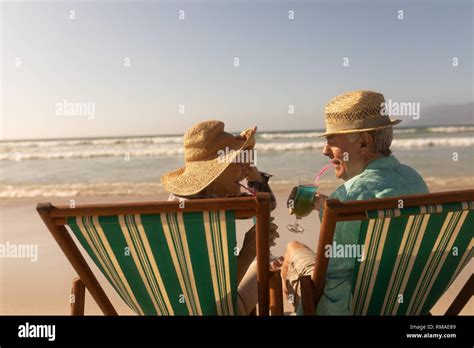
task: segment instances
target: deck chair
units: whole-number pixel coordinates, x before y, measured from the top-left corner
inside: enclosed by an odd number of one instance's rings
[[[116,311],[91,270],[71,235],[73,234],[96,265],[127,305],[138,315],[237,315],[237,286],[236,219],[256,217],[256,230],[258,285],[258,315],[269,315],[269,289],[270,279],[277,279],[278,274],[269,274],[269,234],[270,196],[263,192],[256,196],[219,199],[203,199],[178,202],[162,202],[80,205],[74,206],[54,206],[49,203],[38,203],[37,210],[49,230],[79,276],[73,283],[74,300],[71,306],[71,314],[84,315],[84,294],[87,289],[105,315],[117,315]],[[276,296],[278,289],[272,289],[273,309],[282,310],[282,300]],[[281,305],[274,305],[278,299]]]
[[[364,255],[359,263],[355,259],[352,283],[352,315],[430,315],[430,310],[441,297],[460,272],[473,257],[474,195],[474,190],[458,191],[344,202],[334,199],[327,200],[325,204],[317,250],[316,261],[312,276],[299,277],[304,315],[313,315],[323,292],[329,259],[324,252],[325,245],[332,244],[337,221],[360,221],[359,244],[364,245]],[[471,276],[444,315],[457,315],[467,303],[473,294],[474,278],[471,271]]]

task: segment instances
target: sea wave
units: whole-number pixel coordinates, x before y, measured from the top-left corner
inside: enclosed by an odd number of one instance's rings
[[[277,151],[275,152],[296,151],[301,150],[322,149],[326,143],[322,141],[317,142],[297,142],[275,143],[258,143],[255,148],[259,152],[272,152]]]
[[[183,140],[183,136],[169,135],[164,135],[160,136],[117,137],[105,138],[62,139],[46,140],[32,140],[0,141],[0,149],[36,148],[53,147],[91,146],[127,145],[133,144],[138,145],[182,144]],[[415,128],[394,128],[394,134],[419,133],[449,133],[474,132],[474,126],[439,126],[437,127]],[[257,133],[257,139],[271,140],[276,139],[312,139],[316,138],[324,132],[322,131],[310,131],[306,132],[261,132]]]
[[[170,157],[180,155],[184,152],[182,146],[175,144],[171,145],[166,145],[141,147],[133,145],[128,147],[124,146],[98,147],[85,149],[77,148],[70,149],[66,148],[50,149],[50,151],[40,150],[16,149],[15,152],[4,151],[0,152],[0,161],[39,160],[66,159],[76,159],[114,157],[146,157],[150,156],[163,157]],[[417,149],[433,147],[469,147],[474,146],[474,137],[432,137],[430,138],[418,138],[396,139],[392,142],[392,148],[397,149]],[[300,141],[290,142],[263,142],[257,143],[256,148],[259,153],[276,152],[301,151],[309,150],[322,149],[326,143],[323,139],[319,141],[306,142]]]
[[[67,184],[17,185],[0,185],[0,198],[23,198],[46,197],[66,197],[89,196],[109,196],[132,195],[150,195],[164,193],[165,191],[160,183],[144,182],[140,183],[120,182],[106,183],[97,183],[91,184],[85,183]]]
[[[55,147],[88,146],[87,145],[95,146],[130,144],[144,145],[163,144],[180,144],[184,141],[182,136],[159,136],[155,137],[137,137],[123,138],[119,137],[115,138],[87,139],[75,139],[53,140],[17,141],[10,141],[0,142],[0,148],[32,148]]]
[[[439,127],[415,128],[395,128],[394,131],[395,134],[402,134],[425,133],[451,133],[470,132],[474,132],[474,126],[447,126],[443,127],[441,126]],[[257,137],[261,139],[269,140],[278,139],[304,139],[319,138],[317,137],[325,132],[321,131],[313,131],[311,132],[289,132],[261,133],[257,133]]]
[[[419,130],[415,128],[408,128],[406,129],[395,129],[393,130],[394,134],[408,134],[415,133]]]
[[[167,148],[161,148],[132,149],[130,150],[125,148],[121,149],[108,149],[106,148],[90,150],[86,151],[82,150],[58,152],[29,152],[21,151],[0,153],[0,161],[3,160],[17,161],[22,160],[42,160],[65,159],[78,159],[108,157],[125,157],[127,156],[131,158],[135,157],[160,156],[170,157],[171,156],[175,156],[183,153],[183,148],[179,147]]]
[[[312,138],[316,138],[324,132],[295,132],[293,133],[257,133],[257,139],[259,138],[268,140],[277,139],[299,139]]]
[[[159,182],[102,182],[100,183],[46,184],[0,185],[0,198],[6,199],[13,198],[57,197],[70,198],[78,197],[105,196],[139,196],[162,195],[167,193]],[[474,180],[473,176],[466,175],[449,177],[441,176],[425,176],[424,178],[429,187],[435,191],[464,188],[472,187]],[[295,178],[281,178],[277,176],[272,179],[271,185],[275,193],[289,192],[296,183]],[[322,183],[324,190],[333,190],[343,182],[332,177],[328,176]],[[308,175],[307,179],[313,178]]]
[[[428,133],[429,132],[438,133],[451,133],[466,132],[470,132],[474,131],[474,126],[448,126],[444,127],[431,127],[427,128]]]
[[[474,145],[474,137],[454,137],[452,138],[423,138],[401,139],[394,139],[392,143],[392,148],[415,148],[438,147],[469,147]]]
[[[454,137],[450,138],[423,138],[395,139],[392,143],[392,148],[400,148],[404,149],[409,148],[446,147],[467,147],[474,146],[474,137]],[[260,143],[256,145],[256,149],[263,152],[270,151],[295,151],[300,150],[321,149],[325,146],[326,142],[322,141],[316,142],[297,142],[275,143]]]
[[[286,133],[257,133],[257,139],[273,140],[274,139],[305,139],[318,138],[324,131],[318,132],[300,132],[302,133],[297,132],[293,133],[290,132]],[[408,134],[415,133],[420,130],[416,128],[408,128],[406,129],[394,129],[394,134]],[[469,129],[461,130],[461,128],[470,128],[468,127],[450,127],[453,128],[459,128],[459,131],[469,131]],[[434,128],[433,132],[442,132],[442,130],[440,131]],[[448,130],[448,132],[452,133],[456,132],[453,130]]]

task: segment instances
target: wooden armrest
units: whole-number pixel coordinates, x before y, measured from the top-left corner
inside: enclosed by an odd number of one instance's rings
[[[71,311],[71,315],[76,316],[84,316],[85,300],[85,286],[79,277],[73,278],[70,301]]]
[[[280,269],[276,270],[270,270],[270,310],[272,316],[277,315],[284,315],[283,300],[282,281],[281,277],[281,273]]]
[[[304,315],[315,315],[315,311],[314,290],[312,281],[311,276],[303,276],[299,278],[301,289],[301,297]]]

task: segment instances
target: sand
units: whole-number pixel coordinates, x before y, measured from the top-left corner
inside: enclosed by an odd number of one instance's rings
[[[0,243],[37,244],[39,249],[38,260],[34,262],[24,258],[0,258],[0,315],[60,315],[69,314],[69,297],[72,280],[76,275],[74,271],[36,212],[35,207],[38,202],[49,201],[55,204],[69,204],[69,198],[51,198],[40,197],[30,198],[4,199],[0,201]],[[297,240],[315,249],[320,225],[316,212],[303,220],[302,224],[307,230],[302,234],[297,235],[289,232],[285,229],[286,224],[294,222],[294,217],[288,215],[285,203],[290,187],[275,187],[275,192],[279,206],[272,214],[279,227],[280,237],[271,252],[275,255],[283,255],[287,243],[293,240]],[[95,203],[143,201],[158,201],[168,199],[166,194],[143,196],[109,197],[105,196],[81,197],[74,197],[76,204],[87,203]],[[459,291],[470,273],[466,269],[433,309],[433,314],[442,314]],[[120,314],[134,314],[118,296],[102,275],[92,266],[95,273],[115,307]],[[89,294],[86,294],[86,315],[101,314],[100,310]],[[251,221],[238,221],[238,244],[241,245],[244,233],[251,227]],[[461,189],[453,185],[438,187],[429,184],[431,192]],[[468,315],[474,314],[474,302],[472,299],[461,314]],[[335,183],[320,187],[320,192],[328,194],[334,190]],[[291,307],[286,302],[284,310],[289,311]],[[472,261],[468,266],[471,271],[474,266]]]

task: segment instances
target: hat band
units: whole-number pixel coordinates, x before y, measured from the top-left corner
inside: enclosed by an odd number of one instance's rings
[[[334,122],[326,121],[326,131],[327,133],[336,131],[353,130],[370,128],[374,128],[382,126],[388,125],[392,122],[388,116],[379,116],[379,117],[367,119],[339,122]]]

